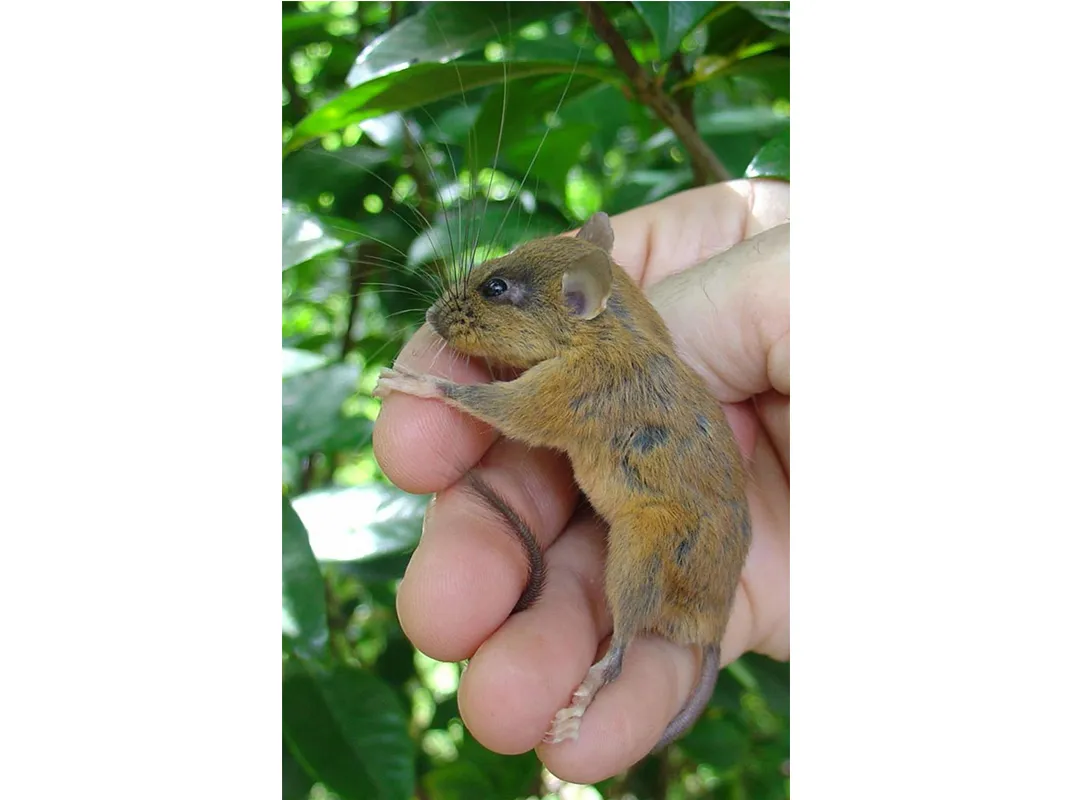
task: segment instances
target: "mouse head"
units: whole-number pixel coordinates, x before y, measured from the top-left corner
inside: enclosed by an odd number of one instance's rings
[[[449,290],[428,310],[427,321],[457,352],[484,357],[505,366],[527,368],[561,353],[605,310],[612,284],[611,252],[613,235],[608,216],[600,211],[589,219],[575,237],[548,237],[526,243],[507,255],[482,264]]]

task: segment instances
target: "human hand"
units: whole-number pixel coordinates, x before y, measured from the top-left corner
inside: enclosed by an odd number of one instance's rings
[[[698,660],[689,650],[655,638],[637,639],[628,649],[620,678],[603,689],[586,714],[579,739],[548,746],[540,741],[556,711],[565,705],[612,629],[603,593],[603,526],[590,519],[571,519],[577,499],[567,459],[557,452],[533,449],[503,438],[485,424],[439,402],[394,393],[385,399],[374,432],[375,455],[395,485],[413,493],[437,493],[398,594],[398,615],[408,638],[423,652],[442,661],[470,660],[458,690],[459,710],[469,731],[487,748],[510,755],[535,748],[551,773],[572,782],[594,782],[622,771],[646,755],[686,699],[697,678]],[[721,650],[724,665],[750,650],[783,659],[789,656],[789,327],[788,186],[780,183],[739,181],[690,190],[613,218],[615,260],[643,285],[670,328],[681,353],[722,403],[753,475],[748,491],[754,540]],[[524,613],[509,616],[528,575],[524,556],[502,524],[455,484],[478,461],[482,477],[526,520],[545,552],[548,580],[541,599]],[[425,325],[399,355],[398,365],[470,384],[490,377],[480,364],[460,359],[437,359],[442,341]]]

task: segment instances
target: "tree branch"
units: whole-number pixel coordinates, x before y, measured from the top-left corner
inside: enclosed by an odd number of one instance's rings
[[[652,78],[636,61],[627,43],[615,27],[600,4],[596,2],[580,2],[581,7],[596,33],[610,48],[618,66],[629,80],[637,99],[649,107],[675,134],[689,155],[695,177],[699,183],[708,184],[729,180],[731,176],[726,168],[702,139],[694,126],[688,120],[680,107]]]

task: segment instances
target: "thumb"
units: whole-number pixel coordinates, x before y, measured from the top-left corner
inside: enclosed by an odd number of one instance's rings
[[[724,403],[735,403],[770,390],[789,396],[789,244],[790,226],[788,222],[762,232],[693,267],[670,276],[651,287],[647,294],[666,322],[683,358],[705,379],[715,396]]]

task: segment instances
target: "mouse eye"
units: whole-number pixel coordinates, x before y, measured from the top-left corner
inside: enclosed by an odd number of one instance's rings
[[[509,287],[506,281],[500,278],[494,277],[485,282],[480,288],[480,292],[483,297],[490,299],[498,297],[506,292]]]

